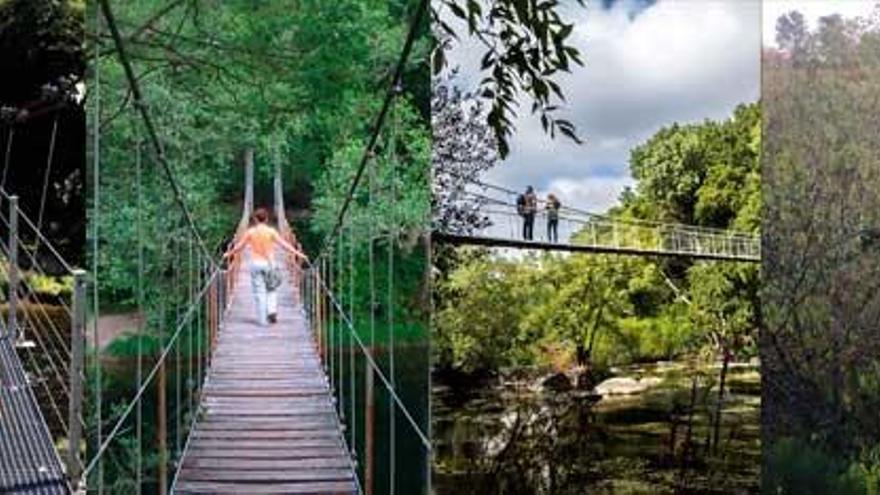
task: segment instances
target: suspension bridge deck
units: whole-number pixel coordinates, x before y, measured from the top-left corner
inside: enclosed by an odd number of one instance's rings
[[[300,304],[295,304],[293,289],[287,280],[278,290],[278,323],[262,328],[256,321],[249,274],[243,263],[232,297],[232,302],[220,331],[202,397],[202,412],[192,433],[172,493],[255,493],[348,494],[357,492],[353,463],[342,434],[342,428],[333,404],[330,387]]]
[[[635,256],[659,256],[745,262],[761,262],[761,241],[759,233],[647,220],[619,218],[597,214],[558,204],[554,210],[555,228],[551,228],[551,211],[546,201],[537,199],[532,212],[531,232],[527,235],[524,215],[520,213],[518,192],[471,178],[464,181],[452,205],[464,209],[457,215],[450,216],[448,225],[442,221],[434,233],[435,240],[456,245],[467,245],[551,251],[615,254]],[[482,225],[471,229],[460,229],[456,218],[461,215],[479,220]]]
[[[0,493],[9,494],[44,494],[49,495],[69,493],[68,483],[59,459],[54,450],[54,445],[45,423],[42,418],[32,390],[10,339],[4,337],[0,330]]]
[[[468,235],[442,232],[434,232],[433,239],[439,242],[459,246],[463,245],[562,252],[668,257],[747,262],[761,262],[758,239],[754,240],[739,241],[738,249],[730,248],[732,242],[725,245],[724,240],[717,243],[718,247],[711,247],[711,239],[706,247],[696,246],[692,243],[683,246],[659,247],[655,248],[645,247],[635,243],[631,245],[612,243],[564,240],[560,242],[550,242],[543,238],[532,240],[526,240],[508,237],[473,234]]]

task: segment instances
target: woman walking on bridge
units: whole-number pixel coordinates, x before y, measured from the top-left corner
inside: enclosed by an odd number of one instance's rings
[[[275,229],[267,225],[269,215],[266,209],[260,208],[253,213],[253,225],[247,229],[238,242],[223,257],[229,258],[241,252],[246,247],[250,247],[250,269],[253,294],[259,323],[263,326],[277,321],[277,299],[275,291],[280,283],[280,270],[276,264],[275,257],[276,245],[280,247],[297,258],[304,260],[308,259],[306,255],[283,239]]]

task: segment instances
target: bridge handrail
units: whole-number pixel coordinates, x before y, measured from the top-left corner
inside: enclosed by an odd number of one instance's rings
[[[211,272],[191,303],[178,319],[176,328],[166,343],[150,371],[144,378],[140,386],[119,417],[113,427],[82,472],[80,476],[80,486],[85,486],[86,479],[99,462],[111,443],[115,440],[116,435],[120,433],[123,425],[151,385],[154,378],[167,359],[174,345],[195,315],[197,308],[201,308],[201,302],[207,295],[216,282],[220,280],[221,268],[214,266]]]
[[[380,379],[394,401],[400,407],[409,423],[419,437],[425,447],[431,452],[431,443],[428,437],[417,424],[406,406],[397,394],[391,383],[379,366],[371,352],[357,333],[349,316],[345,311],[332,291],[321,276],[316,266],[310,260],[305,260],[308,269],[319,283],[319,285],[345,322],[345,327],[353,338],[367,362]],[[283,235],[297,242],[287,220],[283,209],[278,209],[278,221],[279,229]],[[302,269],[300,259],[291,255],[287,255],[289,267],[297,272]],[[281,198],[276,195],[275,201],[276,206],[280,204]],[[280,184],[280,176],[275,180]],[[280,170],[276,170],[276,174],[280,174]]]
[[[33,221],[24,212],[21,208],[17,208],[17,213],[20,219],[24,220],[25,224],[33,231],[36,237],[40,241],[40,245],[45,246],[53,256],[58,263],[62,266],[68,275],[73,273],[74,269],[61,255],[50,240],[38,229]],[[0,195],[5,201],[10,201],[13,196],[3,188],[0,188]]]
[[[591,212],[562,204],[560,211],[566,211],[583,216],[621,223],[654,227],[671,227],[680,230],[685,230],[697,232],[718,233],[727,233],[731,230],[722,228],[690,225],[667,222],[638,219],[626,219],[616,218],[608,215]],[[522,193],[511,189],[474,178],[468,178],[451,171],[443,171],[442,173],[451,175],[465,180],[470,183],[483,188],[498,191],[514,198]],[[502,200],[464,189],[460,193],[505,206],[515,207],[514,203]],[[743,236],[758,236],[758,234],[741,231],[734,231]],[[538,204],[546,204],[546,200],[538,198]],[[538,211],[545,211],[543,208]]]
[[[319,281],[321,289],[327,296],[342,318],[349,333],[353,338],[364,357],[372,369],[380,379],[390,396],[401,410],[411,426],[428,452],[432,452],[432,446],[428,437],[421,429],[406,406],[397,394],[395,389],[376,361],[372,353],[367,347],[355,329],[353,322],[323,278],[319,274],[317,267],[307,260],[307,262],[310,272],[314,274],[315,279]]]
[[[758,235],[735,230],[713,229],[694,229],[682,224],[663,223],[651,224],[629,222],[625,219],[617,219],[613,217],[599,216],[589,219],[570,215],[560,214],[557,218],[586,226],[595,225],[603,226],[619,225],[648,231],[671,232],[685,232],[710,237],[715,237],[728,239],[733,238],[739,238],[749,241],[755,241],[759,239]],[[484,213],[518,218],[519,214],[509,210],[489,209],[483,209]],[[536,217],[543,217],[548,214],[544,211],[536,212]],[[500,206],[513,206],[503,203],[499,203]]]

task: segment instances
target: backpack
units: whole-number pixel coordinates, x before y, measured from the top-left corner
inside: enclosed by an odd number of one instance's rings
[[[282,283],[282,273],[280,268],[276,266],[273,262],[269,268],[265,275],[265,283],[267,292],[272,292],[280,287]]]
[[[516,204],[517,208],[517,212],[520,216],[525,214],[525,204],[526,202],[524,194],[520,194],[517,198]]]

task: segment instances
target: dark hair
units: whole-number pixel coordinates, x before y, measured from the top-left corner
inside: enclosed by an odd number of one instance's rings
[[[252,217],[256,223],[264,223],[268,221],[269,213],[265,208],[257,208],[254,212]]]

